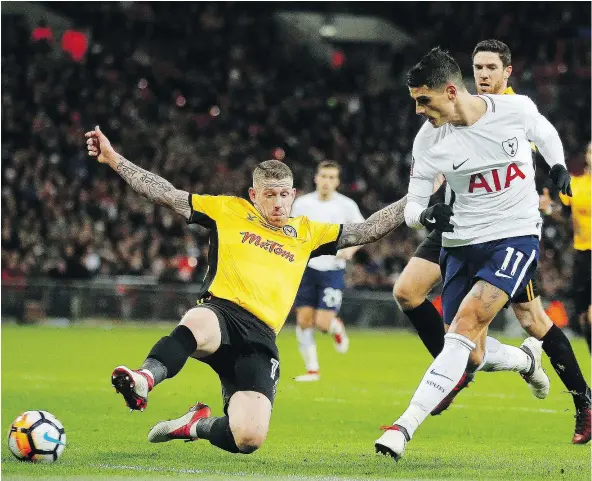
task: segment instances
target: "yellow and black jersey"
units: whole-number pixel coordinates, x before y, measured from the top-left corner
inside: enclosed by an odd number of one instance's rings
[[[571,207],[574,232],[574,248],[579,251],[583,251],[590,250],[592,246],[591,237],[591,229],[592,225],[591,220],[591,192],[590,190],[592,185],[590,172],[580,176],[575,176],[571,178],[572,197],[570,197],[560,194],[561,201],[567,206]]]
[[[202,297],[208,292],[213,296],[231,301],[254,315],[278,333],[283,325],[292,306],[309,258],[320,255],[336,253],[337,240],[341,232],[341,225],[315,222],[303,216],[291,218],[285,226],[279,228],[267,224],[253,205],[246,200],[236,197],[189,194],[189,203],[193,211],[187,223],[196,223],[210,229],[209,267],[204,282]]]

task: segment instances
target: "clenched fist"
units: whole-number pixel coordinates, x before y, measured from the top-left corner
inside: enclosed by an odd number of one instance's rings
[[[110,159],[115,159],[117,155],[106,136],[101,131],[99,126],[96,126],[94,130],[90,131],[85,134],[88,154],[90,156],[96,157],[100,163],[108,163]]]

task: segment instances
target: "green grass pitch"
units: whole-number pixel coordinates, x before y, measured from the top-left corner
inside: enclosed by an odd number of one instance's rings
[[[293,330],[287,329],[280,334],[281,377],[269,435],[261,450],[251,455],[231,455],[211,446],[207,441],[151,445],[145,440],[149,429],[157,420],[180,416],[197,400],[209,403],[215,415],[221,414],[220,386],[215,375],[203,364],[190,359],[178,377],[164,382],[151,395],[147,411],[130,414],[110,384],[110,372],[118,364],[138,367],[155,341],[170,331],[171,327],[79,327],[67,328],[3,326],[2,333],[2,428],[6,434],[12,420],[22,411],[37,409],[52,411],[65,425],[68,445],[60,461],[50,465],[23,464],[12,457],[4,440],[2,444],[2,479],[108,480],[131,479],[263,479],[267,480],[348,479],[419,479],[590,480],[590,446],[571,446],[574,425],[572,401],[546,359],[544,364],[551,379],[551,393],[546,400],[535,399],[522,379],[516,373],[479,373],[474,384],[460,395],[449,411],[426,421],[408,447],[405,458],[398,463],[374,453],[373,441],[380,436],[379,425],[392,423],[405,408],[431,359],[416,337],[409,333],[390,331],[351,331],[351,351],[345,356],[335,353],[329,337],[316,334],[323,377],[321,382],[297,384],[292,377],[303,372]],[[573,341],[575,350],[589,383],[591,361],[583,340]]]

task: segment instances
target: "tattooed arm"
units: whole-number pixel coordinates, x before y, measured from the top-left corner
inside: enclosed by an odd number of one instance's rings
[[[142,169],[118,154],[118,158],[107,162],[135,191],[152,201],[168,208],[188,219],[191,214],[191,208],[189,204],[189,196],[188,192],[176,189],[172,184],[157,175]]]
[[[138,193],[152,201],[168,208],[188,219],[191,214],[191,209],[188,192],[177,189],[166,180],[137,166],[116,152],[104,134],[96,126],[95,130],[86,134],[88,155],[96,157],[100,163],[106,163],[111,167]]]
[[[341,249],[352,246],[371,243],[383,237],[395,229],[404,222],[404,212],[407,200],[406,196],[394,203],[393,203],[370,216],[367,220],[362,223],[352,223],[344,224],[341,234],[337,242],[337,249]]]

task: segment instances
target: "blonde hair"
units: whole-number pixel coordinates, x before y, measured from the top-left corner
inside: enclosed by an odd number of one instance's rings
[[[285,163],[275,160],[268,160],[260,163],[256,166],[253,172],[253,185],[258,184],[265,180],[271,179],[278,180],[289,179],[293,180],[293,175],[291,170]]]

